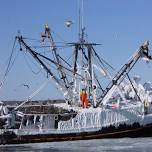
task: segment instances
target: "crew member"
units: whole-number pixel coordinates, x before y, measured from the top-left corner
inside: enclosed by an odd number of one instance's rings
[[[86,107],[87,109],[88,107],[88,102],[86,89],[82,89],[80,93],[80,97],[82,105],[82,108]]]
[[[148,105],[149,107],[147,100],[145,98],[144,103],[144,113],[147,114],[148,112]]]
[[[96,104],[96,89],[97,89],[96,85],[93,85],[92,89],[92,93],[93,103],[93,107],[94,107],[98,106]]]

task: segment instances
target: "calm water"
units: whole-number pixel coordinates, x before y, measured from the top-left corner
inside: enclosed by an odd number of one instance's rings
[[[152,152],[152,138],[138,138],[134,139],[130,138],[123,138],[119,139],[105,139],[93,140],[77,141],[57,142],[51,143],[47,143],[29,144],[19,145],[1,146],[0,148],[0,152],[122,152],[120,151],[127,152]]]

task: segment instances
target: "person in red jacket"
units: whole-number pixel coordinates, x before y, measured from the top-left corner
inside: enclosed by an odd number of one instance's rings
[[[80,97],[82,105],[82,108],[86,107],[87,109],[88,107],[88,102],[87,95],[88,97],[86,90],[84,89],[82,89],[80,93]]]

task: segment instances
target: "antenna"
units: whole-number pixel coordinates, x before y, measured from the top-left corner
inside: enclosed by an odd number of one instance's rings
[[[85,30],[84,25],[84,19],[83,15],[84,7],[84,0],[78,0],[79,4],[78,2],[79,10],[79,39],[81,42],[84,41],[84,28]]]

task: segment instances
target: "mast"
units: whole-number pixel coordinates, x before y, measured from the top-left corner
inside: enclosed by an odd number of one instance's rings
[[[92,84],[93,75],[92,64],[92,48],[89,44],[88,46],[88,70],[90,75],[90,79],[89,82],[90,80],[89,89],[89,95],[91,95],[92,87],[93,87]]]
[[[45,32],[42,34],[43,42],[45,38],[48,38],[50,43],[51,43],[52,50],[51,48],[54,58],[54,59],[58,64],[57,63],[57,68],[59,72],[59,73],[61,76],[60,77],[63,81],[66,88],[70,87],[69,86],[69,84],[67,83],[69,83],[65,73],[60,65],[62,65],[61,61],[59,57],[60,57],[57,51],[57,48],[54,41],[53,37],[51,33],[51,31],[48,25],[49,24],[45,24]]]
[[[92,75],[94,75],[93,70],[93,65],[92,67],[93,61],[92,62],[93,50],[93,46],[98,44],[92,43],[88,43],[85,38],[85,33],[84,20],[83,16],[84,8],[84,2],[83,0],[79,0],[79,35],[78,42],[76,43],[72,43],[70,44],[74,45],[74,63],[73,65],[74,73],[73,75],[75,84],[75,90],[80,93],[81,88],[82,89],[86,89],[88,93],[88,99],[92,99],[91,98],[93,91],[93,80],[91,79],[96,78]],[[75,77],[75,73],[76,71],[81,75],[85,78],[84,79],[83,82],[78,81]],[[95,104],[94,102],[93,105]],[[98,82],[99,84],[99,81]]]
[[[83,0],[78,0],[79,4],[78,5],[79,9],[78,14],[79,12],[78,16],[79,14],[79,36],[78,34],[79,38],[79,42],[80,41],[84,39],[84,34],[83,36],[84,32],[84,20],[83,16],[84,8],[84,4]]]

